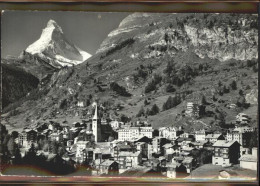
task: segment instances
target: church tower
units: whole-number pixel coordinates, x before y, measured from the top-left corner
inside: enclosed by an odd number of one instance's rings
[[[95,108],[95,113],[92,119],[92,128],[93,134],[95,137],[95,142],[100,142],[101,140],[101,120],[98,115],[98,109],[97,104],[98,103],[94,102]]]

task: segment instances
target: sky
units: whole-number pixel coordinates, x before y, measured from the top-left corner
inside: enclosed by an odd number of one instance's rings
[[[88,12],[50,11],[3,11],[1,18],[1,53],[2,57],[11,56],[17,56],[31,44],[35,41],[39,39],[42,31],[46,26],[48,21],[51,19],[55,20],[62,29],[65,36],[69,41],[77,46],[83,50],[93,55],[99,47],[102,42],[112,30],[116,29],[120,23],[130,13],[120,13],[112,12],[114,13],[104,12]]]

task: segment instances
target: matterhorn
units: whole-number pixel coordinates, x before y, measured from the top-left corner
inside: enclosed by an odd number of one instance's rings
[[[49,20],[46,27],[43,30],[39,39],[30,45],[21,53],[20,58],[26,58],[35,59],[37,62],[42,61],[52,67],[57,69],[61,68],[65,66],[71,66],[79,64],[83,62],[88,59],[91,55],[68,41],[63,32],[60,26],[53,20]]]

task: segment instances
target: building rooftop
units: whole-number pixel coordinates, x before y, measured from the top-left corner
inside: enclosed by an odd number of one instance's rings
[[[167,162],[166,165],[166,167],[171,168],[175,168],[179,166],[181,164],[177,162]]]
[[[218,133],[213,133],[215,134],[207,134],[205,138],[211,139],[215,139],[219,138],[222,134]]]
[[[147,144],[144,142],[137,142],[134,144],[139,145]]]
[[[164,156],[160,156],[158,159],[161,161],[166,159]]]
[[[208,142],[205,140],[203,141],[190,142],[194,145],[203,145]]]
[[[170,143],[168,143],[162,146],[167,149],[168,148],[170,148],[174,146]]]
[[[216,141],[213,145],[213,147],[229,147],[235,143],[237,141],[229,141],[223,140],[220,140]]]
[[[136,153],[130,152],[121,151],[119,154],[119,156],[133,157],[136,157],[140,155],[140,152],[134,152]]]
[[[190,147],[184,146],[182,147],[182,151],[190,151],[194,149],[194,147]]]
[[[99,165],[105,166],[109,166],[116,161],[111,160],[108,160],[108,159],[104,161]]]
[[[176,139],[177,142],[188,141],[193,141],[193,138],[189,138],[179,137],[180,138]]]
[[[181,162],[184,163],[190,163],[194,160],[193,159],[192,157],[185,157],[183,161]]]
[[[90,143],[89,141],[77,141],[76,144],[79,145],[84,145]]]
[[[94,151],[94,153],[98,153],[107,154],[111,154],[110,149],[111,148],[95,148]]]

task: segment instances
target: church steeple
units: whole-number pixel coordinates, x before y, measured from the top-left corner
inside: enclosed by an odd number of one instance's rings
[[[101,140],[101,121],[98,115],[98,109],[96,101],[95,103],[94,101],[93,106],[95,106],[95,111],[94,115],[92,119],[92,130],[95,137],[95,142],[100,142]]]
[[[95,102],[92,104],[95,105],[95,111],[94,115],[92,119],[94,120],[95,118],[95,120],[99,119],[98,114],[98,112],[97,103]]]

